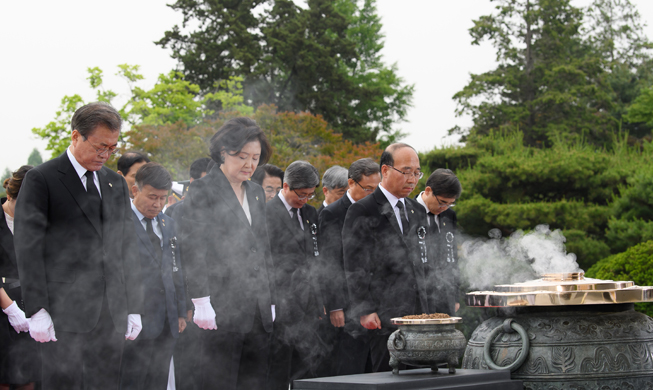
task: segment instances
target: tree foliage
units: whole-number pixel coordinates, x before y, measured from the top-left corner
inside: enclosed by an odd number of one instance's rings
[[[621,253],[606,258],[598,262],[586,272],[586,276],[600,279],[620,281],[633,281],[636,285],[643,286],[649,286],[653,285],[653,241],[647,241],[636,245]],[[637,310],[646,314],[653,317],[653,305],[650,303],[636,303],[635,306]]]
[[[32,152],[30,154],[27,161],[27,165],[36,166],[37,166],[43,163],[42,157],[39,151],[35,148],[34,148]]]
[[[117,74],[129,85],[130,95],[126,102],[120,107],[116,107],[124,121],[131,125],[160,125],[181,122],[187,127],[200,123],[203,118],[214,112],[206,106],[209,102],[215,99],[225,99],[229,95],[199,97],[199,87],[185,80],[181,73],[174,71],[159,75],[158,81],[151,90],[144,90],[135,84],[144,78],[139,72],[139,65],[134,65],[123,64],[118,66],[119,70]],[[32,132],[39,137],[48,141],[46,149],[52,151],[52,157],[56,157],[65,151],[69,145],[71,132],[70,122],[75,111],[82,106],[88,103],[80,95],[76,94],[71,96],[66,95],[62,98],[60,106],[55,115],[55,119],[42,128],[33,128]],[[118,93],[104,87],[103,71],[97,67],[87,69],[89,85],[96,94],[96,101],[100,101],[115,105],[117,101]],[[235,79],[231,83],[237,83],[243,80]]]
[[[458,105],[457,115],[470,114],[474,122],[470,129],[453,128],[450,132],[457,132],[473,144],[493,131],[522,131],[526,145],[548,147],[560,139],[583,140],[595,145],[609,145],[621,125],[622,116],[643,87],[647,86],[651,79],[650,44],[644,35],[637,11],[628,0],[596,0],[587,10],[572,6],[569,0],[499,0],[496,14],[481,16],[470,30],[473,44],[478,45],[487,40],[496,48],[498,65],[496,69],[480,74],[472,74],[470,83],[453,96]],[[650,132],[650,126],[627,122],[624,129],[640,137]]]
[[[331,126],[346,138],[356,142],[373,141],[380,135],[395,137],[399,136],[391,126],[404,120],[415,88],[407,85],[396,75],[396,64],[389,67],[382,63],[380,52],[383,47],[382,25],[376,11],[374,0],[308,0],[304,9],[291,0],[245,0],[231,1],[179,0],[170,6],[184,15],[182,27],[174,26],[157,44],[172,49],[172,57],[180,62],[186,79],[200,86],[204,94],[226,89],[219,81],[235,76],[243,76],[245,103],[254,107],[264,104],[274,104],[280,111],[307,112],[321,115]]]

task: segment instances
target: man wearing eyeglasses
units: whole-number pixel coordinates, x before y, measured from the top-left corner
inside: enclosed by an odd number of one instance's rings
[[[347,212],[350,206],[375,191],[381,180],[379,164],[367,157],[353,162],[348,171],[348,190],[340,199],[325,207],[319,217],[320,272],[326,310],[329,315],[330,324],[335,331],[332,340],[331,365],[329,375],[348,375],[364,373],[367,354],[364,353],[366,344],[365,330],[360,325],[358,319],[353,321],[349,311],[349,295],[347,289],[343,259],[342,230]]]
[[[291,381],[296,379],[315,376],[314,372],[325,353],[320,347],[318,328],[320,319],[326,319],[321,293],[316,275],[317,259],[320,250],[318,244],[318,215],[316,209],[306,203],[315,196],[315,192],[320,180],[317,169],[305,161],[295,161],[288,166],[285,172],[282,190],[266,204],[266,213],[276,288],[276,316],[270,349],[268,390],[287,390]]]
[[[71,120],[71,145],[63,154],[33,169],[26,175],[16,204],[15,241],[16,254],[27,317],[31,315],[30,334],[41,346],[43,389],[117,389],[119,385],[120,358],[124,339],[136,339],[141,329],[141,315],[143,307],[138,251],[127,186],[123,177],[103,166],[117,148],[121,125],[120,114],[107,103],[92,103],[77,109]]]
[[[380,184],[372,194],[351,205],[346,215],[342,233],[345,270],[350,302],[350,313],[358,321],[360,327],[367,329],[369,341],[362,352],[374,372],[390,370],[387,340],[396,327],[390,323],[391,318],[428,312],[424,267],[419,244],[419,237],[427,225],[426,216],[422,208],[415,200],[407,198],[422,176],[419,159],[415,150],[407,144],[397,143],[389,146],[382,154],[380,164],[382,179]]]
[[[428,295],[429,299],[429,307],[440,313],[445,313],[453,316],[459,307],[458,299],[459,272],[456,241],[457,233],[457,218],[453,208],[462,191],[462,187],[457,177],[451,170],[441,168],[434,171],[427,180],[425,190],[415,198],[424,208],[427,212],[428,229],[427,240],[428,245],[427,254],[428,259],[427,276],[428,280],[436,280],[429,287]]]

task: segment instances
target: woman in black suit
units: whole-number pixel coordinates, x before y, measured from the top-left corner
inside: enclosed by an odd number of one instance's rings
[[[29,335],[29,326],[25,317],[24,308],[21,297],[21,291],[13,243],[13,225],[16,200],[24,175],[33,167],[25,165],[21,167],[2,183],[7,193],[7,198],[1,198],[3,212],[0,213],[0,304],[4,314],[0,316],[0,390],[19,389],[23,390],[34,389],[34,381],[38,379],[40,362],[37,350],[37,344]]]
[[[201,389],[265,389],[268,366],[269,337],[274,319],[272,270],[265,211],[265,193],[259,185],[248,180],[258,165],[266,163],[271,153],[271,148],[264,134],[254,121],[248,118],[235,118],[225,123],[210,140],[210,154],[216,164],[206,176],[193,182],[184,202],[182,256],[188,281],[188,290],[195,307],[194,321],[203,331]]]

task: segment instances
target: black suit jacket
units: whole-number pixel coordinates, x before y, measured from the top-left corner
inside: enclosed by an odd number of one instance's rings
[[[175,221],[161,212],[156,218],[162,233],[163,251],[159,257],[147,233],[137,215],[132,212],[136,233],[138,237],[141,266],[141,279],[145,293],[144,314],[142,319],[143,329],[140,337],[147,339],[153,339],[160,335],[163,329],[166,317],[169,323],[169,327],[173,337],[177,338],[179,334],[178,317],[186,317],[185,288]]]
[[[143,314],[143,300],[141,283],[138,278],[140,268],[131,208],[126,182],[121,176],[105,167],[97,172],[102,198],[102,222],[90,219],[86,191],[67,154],[63,152],[61,156],[37,166],[26,174],[17,200],[14,243],[23,296],[28,317],[43,308],[51,315],[56,330],[71,332],[88,332],[97,324],[105,294],[116,331],[125,333],[128,314]]]
[[[342,231],[347,211],[352,204],[348,196],[344,195],[343,197],[326,207],[319,215],[319,234],[318,239],[320,246],[321,280],[327,312],[340,309],[346,310],[349,306],[349,301],[345,274],[344,269],[342,235]]]
[[[297,226],[298,222],[293,222],[285,206],[279,197],[284,195],[279,194],[266,204],[266,210],[271,247],[278,301],[277,310],[279,321],[289,324],[293,323],[307,316],[315,318],[324,316],[322,294],[317,279],[317,257],[314,249],[316,244],[313,239],[319,236],[317,227],[318,219],[317,212],[313,206],[305,204],[300,210],[304,227],[303,231]]]
[[[12,233],[7,225],[4,211],[0,209],[0,288],[2,284],[1,278],[7,278],[18,279],[18,273],[15,253],[14,248],[14,239]],[[3,204],[7,201],[7,198],[1,198],[0,203]]]
[[[229,182],[219,167],[215,167],[211,172],[202,178],[194,181],[184,201],[182,228],[182,256],[191,298],[210,296],[212,305],[217,314],[216,321],[218,328],[230,332],[248,333],[252,329],[257,309],[266,332],[272,332],[272,319],[271,306],[274,302],[274,288],[272,278],[272,267],[265,211],[265,195],[262,187],[250,181],[244,181],[252,222],[250,224]]]
[[[459,278],[460,280],[457,249],[457,220],[456,213],[450,208],[439,214],[440,229],[438,230],[437,226],[430,226],[427,242],[428,263],[427,276],[432,282],[432,286],[429,293],[429,306],[431,309],[441,313],[446,313],[452,316],[455,315],[455,304],[458,300]]]
[[[389,322],[391,318],[421,313],[428,310],[428,305],[424,264],[421,259],[418,237],[419,228],[428,226],[422,206],[412,199],[404,198],[409,221],[409,228],[406,236],[402,234],[392,207],[379,186],[373,193],[350,206],[346,216],[342,234],[343,240],[343,254],[352,315],[356,318],[376,312],[382,323],[381,334],[391,333],[396,327]]]

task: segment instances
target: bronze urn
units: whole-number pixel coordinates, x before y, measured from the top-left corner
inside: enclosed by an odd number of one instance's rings
[[[653,389],[653,319],[633,309],[633,302],[653,301],[653,287],[640,287],[631,282],[620,282],[584,278],[583,273],[546,275],[541,279],[523,283],[495,286],[496,291],[479,291],[466,294],[467,306],[484,307],[498,307],[499,314],[478,326],[470,338],[463,358],[462,369],[509,369],[513,379],[522,380],[526,390],[556,390],[569,389],[580,390]]]

